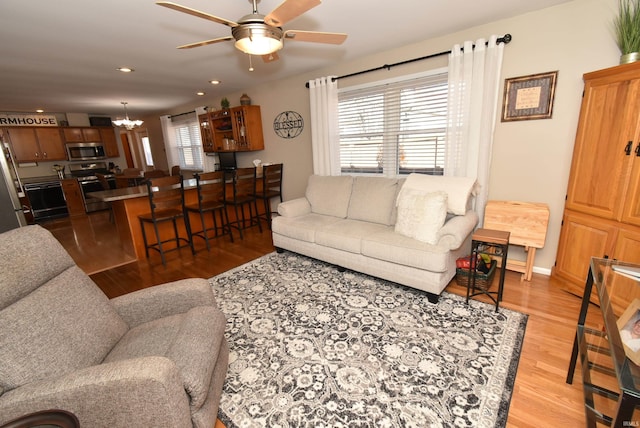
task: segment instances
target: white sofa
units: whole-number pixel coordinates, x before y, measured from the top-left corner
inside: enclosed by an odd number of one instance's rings
[[[430,301],[436,303],[440,294],[455,275],[455,260],[470,253],[470,235],[478,221],[477,215],[468,208],[475,181],[467,178],[431,176],[412,173],[406,180],[380,177],[324,176],[313,175],[309,179],[304,197],[281,203],[272,223],[273,244],[278,251],[287,250],[322,260],[340,267],[360,272],[425,291]]]

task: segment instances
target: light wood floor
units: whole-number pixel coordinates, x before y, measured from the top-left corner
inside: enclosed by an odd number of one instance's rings
[[[545,427],[584,426],[583,395],[578,368],[573,386],[565,383],[580,303],[580,299],[562,290],[561,285],[546,276],[534,274],[532,282],[520,282],[520,274],[507,271],[503,307],[529,314],[524,342],[508,417],[508,427]],[[269,231],[265,230],[261,235],[255,227],[247,233],[242,241],[236,236],[236,243],[230,243],[227,237],[217,240],[209,253],[201,240],[196,241],[197,254],[193,256],[188,248],[168,253],[166,267],[162,266],[159,256],[153,252],[149,260],[129,262],[120,249],[115,228],[108,220],[108,215],[103,212],[93,214],[80,221],[63,220],[45,224],[63,244],[81,267],[85,266],[94,281],[111,297],[158,284],[187,277],[210,277],[274,251]],[[465,294],[465,289],[452,282],[446,290],[458,294]],[[110,263],[121,266],[105,269]]]

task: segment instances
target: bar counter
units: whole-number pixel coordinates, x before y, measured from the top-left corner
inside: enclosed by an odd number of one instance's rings
[[[133,187],[119,188],[88,193],[88,196],[110,203],[120,239],[122,243],[124,251],[138,259],[145,259],[145,251],[140,222],[137,216],[150,212],[150,208],[147,189],[146,185]],[[196,179],[184,179],[185,199],[185,204],[197,203]],[[173,236],[172,222],[165,222],[159,225],[160,234],[163,240]],[[183,223],[179,221],[178,226],[180,237],[188,238],[187,233]],[[147,236],[151,242],[155,242],[155,235],[152,230],[148,230]],[[194,230],[200,230],[200,224],[199,219],[193,218]],[[172,244],[167,244],[169,249]]]

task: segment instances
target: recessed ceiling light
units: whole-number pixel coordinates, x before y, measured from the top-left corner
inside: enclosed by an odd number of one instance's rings
[[[42,113],[45,111],[42,109],[37,109],[36,112],[38,113]]]
[[[207,95],[205,94],[207,93],[200,91],[196,93],[196,95],[201,96]]]
[[[129,73],[135,71],[133,68],[127,67],[120,67],[116,69],[124,73]]]
[[[217,85],[221,83],[219,80],[211,80],[208,82],[214,85]]]

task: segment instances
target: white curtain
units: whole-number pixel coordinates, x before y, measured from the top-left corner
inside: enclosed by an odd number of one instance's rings
[[[168,166],[179,165],[179,156],[177,147],[175,141],[175,137],[172,131],[172,123],[170,115],[165,115],[160,117],[161,126],[167,161]]]
[[[497,44],[497,36],[491,36],[485,46],[485,39],[480,39],[475,42],[475,49],[470,41],[465,42],[463,46],[455,45],[449,57],[449,84],[447,146],[445,161],[445,175],[475,177],[478,185],[475,201],[475,210],[480,218],[479,224],[483,223],[484,211],[488,197],[489,172],[495,123],[498,110],[498,99],[504,44]]]
[[[341,175],[339,145],[338,108],[338,98],[337,81],[330,76],[316,79],[309,81],[310,97],[311,123],[313,164],[313,173],[319,175]]]

